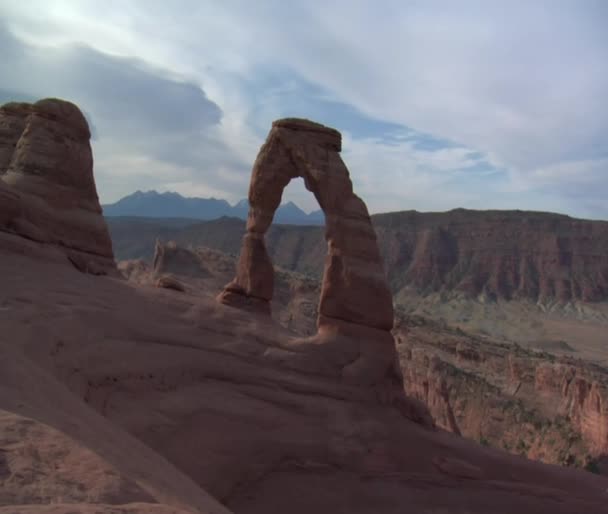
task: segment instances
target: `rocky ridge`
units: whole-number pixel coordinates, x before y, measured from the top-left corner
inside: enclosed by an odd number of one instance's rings
[[[226,200],[220,200],[212,198],[200,198],[184,197],[174,192],[159,193],[153,190],[144,192],[138,191],[127,196],[112,204],[101,205],[105,216],[114,217],[163,218],[199,220],[209,220],[224,217],[234,217],[246,220],[249,206],[248,200],[244,199],[231,206]],[[274,216],[275,222],[287,224],[302,225],[321,225],[324,221],[323,213],[319,210],[307,214],[291,201],[280,205]]]

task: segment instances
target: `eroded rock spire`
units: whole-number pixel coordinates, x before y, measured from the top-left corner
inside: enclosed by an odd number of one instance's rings
[[[13,234],[60,251],[80,270],[97,274],[112,272],[115,268],[111,241],[99,202],[93,175],[93,160],[90,142],[90,132],[86,119],[76,105],[59,99],[46,99],[33,103],[10,103],[0,106],[0,234]]]

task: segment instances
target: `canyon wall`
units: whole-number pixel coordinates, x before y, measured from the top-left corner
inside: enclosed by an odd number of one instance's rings
[[[372,219],[392,292],[396,295],[412,292],[423,295],[437,293],[489,300],[504,299],[519,299],[545,304],[575,301],[594,302],[608,299],[608,222],[577,219],[557,214],[520,211],[475,211],[459,209],[443,213],[422,213],[411,211],[374,215]],[[185,244],[201,245],[238,255],[244,224],[239,220],[225,218],[176,228],[158,220],[133,220],[109,219],[109,224],[119,258],[152,258],[156,235]],[[282,267],[321,278],[326,250],[321,227],[272,226],[268,231],[266,238],[268,252],[273,262]]]

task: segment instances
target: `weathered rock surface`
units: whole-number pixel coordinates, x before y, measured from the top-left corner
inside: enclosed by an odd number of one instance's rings
[[[608,455],[608,381],[603,368],[593,369],[585,369],[573,362],[546,362],[536,367],[535,372],[535,389],[541,398],[548,399],[554,398],[559,400],[558,408],[560,414],[570,420],[590,448],[592,454],[596,456]]]
[[[20,241],[6,234],[14,234],[36,242],[56,247],[81,271],[96,274],[105,274],[114,270],[112,245],[99,203],[93,176],[93,163],[88,124],[79,109],[71,103],[55,99],[45,99],[34,104],[11,103],[0,106],[0,236],[18,246]],[[22,246],[24,251],[29,251],[28,247]]]
[[[540,350],[534,351],[486,337],[481,337],[417,316],[404,316],[400,314],[393,332],[397,338],[401,367],[407,394],[423,402],[428,408],[436,424],[442,428],[494,447],[548,463],[593,469],[608,474],[608,468],[603,462],[603,455],[608,453],[606,434],[608,416],[605,411],[608,370],[569,358],[567,350],[562,358]],[[158,244],[153,269],[140,262],[129,261],[118,263],[131,280],[139,284],[154,284],[155,277],[173,273],[190,293],[207,297],[232,275],[235,264],[234,258],[206,248],[188,249],[172,243]],[[299,334],[314,334],[320,284],[295,273],[275,268],[276,281],[272,307],[272,317],[287,328]]]
[[[307,372],[293,363],[303,357],[287,344],[294,336],[267,317],[220,306],[212,298],[132,284],[128,281],[88,276],[64,265],[26,256],[19,258],[0,246],[0,264],[4,277],[0,310],[0,346],[0,408],[6,413],[0,420],[0,452],[4,512],[80,513],[200,513],[337,512],[396,514],[407,508],[420,514],[542,513],[606,512],[607,479],[589,473],[539,464],[415,423],[394,406],[380,404],[375,389],[347,384],[325,371],[332,363],[309,359]],[[284,357],[280,363],[266,356],[279,349]]]
[[[266,301],[272,299],[273,283],[273,268],[264,243],[264,236],[280,203],[283,190],[293,178],[302,177],[308,190],[314,194],[326,216],[326,238],[328,246],[319,310],[323,317],[390,331],[393,321],[392,299],[385,278],[374,232],[366,206],[354,193],[349,174],[339,155],[341,148],[341,136],[337,131],[306,120],[286,119],[274,122],[271,131],[254,164],[249,192],[250,212],[235,281],[229,286],[228,291]],[[222,296],[222,301],[229,304],[233,294]]]
[[[399,322],[395,331],[406,393],[425,403],[438,426],[477,441],[537,460],[568,466],[585,467],[608,475],[608,409],[608,369],[565,355],[557,357],[544,351],[526,349],[516,345],[472,335],[431,320],[418,317],[408,317]]]
[[[337,131],[307,120],[285,119],[275,122],[253,166],[249,195],[250,208],[235,279],[226,286],[218,299],[225,304],[269,313],[274,286],[274,269],[266,248],[264,237],[280,204],[283,190],[292,179],[302,176],[307,189],[313,193],[325,215],[327,251],[320,298],[317,336],[309,341],[302,341],[300,348],[306,353],[313,351],[331,351],[330,346],[344,350],[347,346],[355,356],[355,362],[343,363],[341,375],[344,380],[376,383],[393,379],[396,356],[390,330],[393,324],[393,311],[391,294],[386,281],[376,238],[366,206],[354,193],[348,171],[340,157],[341,137]]]
[[[533,351],[487,337],[480,337],[419,316],[404,316],[400,313],[394,333],[397,337],[401,368],[407,393],[425,403],[438,426],[477,441],[548,463],[570,466],[596,468],[601,472],[608,472],[602,457],[607,453],[605,432],[608,425],[608,417],[601,406],[607,402],[603,384],[608,383],[608,370],[572,359],[567,345],[561,357],[539,350]],[[220,252],[202,248],[187,249],[171,243],[157,246],[156,274],[175,273],[191,294],[208,295],[229,278],[235,265],[234,259]],[[320,286],[317,282],[292,272],[275,269],[277,278],[272,308],[273,317],[285,327],[297,333],[306,335],[313,334]],[[152,272],[148,270],[147,280],[142,280],[140,264],[132,262],[118,264],[129,268],[128,277],[138,283],[153,283]]]

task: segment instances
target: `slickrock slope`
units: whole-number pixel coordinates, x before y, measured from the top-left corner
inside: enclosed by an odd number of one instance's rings
[[[0,268],[6,276],[2,293],[0,325],[7,337],[0,338],[0,407],[13,419],[1,435],[4,485],[10,488],[2,503],[29,502],[24,512],[49,512],[48,497],[22,494],[22,469],[38,469],[35,478],[53,500],[66,504],[62,513],[75,511],[95,498],[99,512],[128,512],[141,502],[140,512],[174,512],[223,512],[203,493],[203,488],[238,513],[277,512],[317,512],[398,513],[407,505],[413,512],[487,513],[538,512],[558,513],[605,512],[608,481],[592,474],[542,465],[474,444],[459,437],[414,423],[393,407],[380,404],[373,389],[343,384],[320,369],[296,372],[288,360],[299,358],[297,352],[287,352],[284,364],[265,357],[272,349],[283,348],[295,337],[267,318],[216,304],[213,300],[162,288],[137,286],[114,278],[88,276],[66,266],[0,251]],[[83,473],[88,461],[100,478]],[[33,436],[24,441],[23,417]],[[35,460],[20,465],[14,454]],[[18,450],[21,443],[29,446],[27,452]]]
[[[394,382],[397,363],[393,338],[389,331],[393,325],[393,305],[370,217],[363,201],[355,195],[348,171],[340,157],[341,135],[335,130],[307,120],[285,119],[275,121],[253,167],[249,191],[250,210],[235,277],[218,297],[219,301],[227,305],[268,313],[274,287],[274,268],[266,250],[264,237],[280,204],[283,190],[293,178],[302,177],[308,190],[313,193],[325,215],[327,250],[319,303],[318,334],[300,343],[302,354],[320,354],[324,360],[332,359],[341,369],[340,378],[357,383],[376,384]]]
[[[107,514],[184,514],[197,512],[223,514],[229,512],[164,458],[88,407],[52,376],[24,356],[21,348],[14,350],[3,340],[0,349],[0,513]],[[44,263],[41,270],[62,273],[67,267],[56,264],[46,269]],[[51,320],[47,320],[47,328],[51,326]],[[6,254],[0,261],[5,264]]]
[[[341,347],[316,340],[317,353],[267,316],[229,307],[205,297],[162,287],[141,286],[112,276],[92,276],[47,256],[55,250],[45,243],[29,242],[38,251],[23,255],[1,241],[0,264],[3,279],[0,306],[0,513],[201,513],[205,514],[290,512],[296,514],[348,512],[354,514],[398,514],[406,510],[422,514],[533,513],[571,514],[607,512],[608,479],[591,474],[540,464],[479,445],[422,423],[423,412],[414,401],[387,397],[385,389],[341,379],[339,374],[353,342],[347,338]],[[163,266],[170,266],[165,254]]]
[[[579,360],[577,353],[565,343],[546,344],[548,351],[539,348],[532,350],[510,342],[472,334],[422,316],[404,314],[399,307],[394,332],[397,343],[406,392],[426,404],[434,420],[440,427],[485,444],[548,463],[585,468],[608,474],[604,457],[608,452],[608,402],[608,369]],[[234,258],[220,252],[204,248],[188,249],[172,243],[158,243],[153,268],[142,261],[123,261],[118,264],[129,279],[139,284],[155,285],[162,276],[177,281],[187,293],[208,298],[231,277],[236,263]],[[272,305],[272,316],[284,327],[298,334],[309,335],[314,334],[320,283],[298,274],[275,268],[275,288]]]
[[[112,272],[114,268],[112,245],[105,221],[102,216],[93,176],[93,162],[88,124],[79,109],[71,103],[55,99],[44,99],[33,104],[9,103],[0,107],[0,236],[6,245],[10,244],[23,247],[24,243],[12,235],[51,245],[60,252],[54,252],[54,258],[67,258],[81,271],[97,274]],[[23,252],[32,250],[24,247]]]

